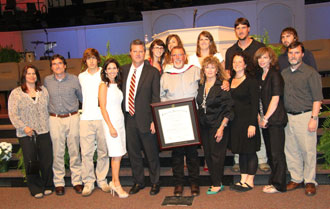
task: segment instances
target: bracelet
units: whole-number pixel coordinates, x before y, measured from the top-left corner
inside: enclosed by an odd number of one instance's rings
[[[263,121],[267,123],[268,123],[268,120],[265,118],[263,118]]]

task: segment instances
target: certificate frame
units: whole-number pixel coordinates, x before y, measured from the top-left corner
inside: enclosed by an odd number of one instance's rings
[[[159,144],[160,150],[172,149],[172,148],[188,146],[197,145],[201,144],[201,140],[198,120],[197,113],[196,102],[194,96],[189,98],[181,99],[168,101],[164,102],[154,103],[151,104],[154,123]],[[191,121],[191,129],[187,127],[188,132],[188,136],[194,136],[186,140],[181,140],[176,142],[171,141],[171,142],[166,141],[164,133],[164,124],[161,122],[167,119],[163,119],[160,112],[164,110],[167,111],[176,107],[182,107],[186,109],[188,108]],[[170,120],[166,122],[171,122]]]

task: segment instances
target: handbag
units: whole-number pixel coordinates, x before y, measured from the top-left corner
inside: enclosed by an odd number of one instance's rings
[[[39,175],[40,169],[40,162],[38,158],[38,153],[36,153],[36,160],[30,160],[28,163],[26,170],[26,174],[29,175]],[[37,152],[37,145],[36,141],[37,135],[36,131],[32,131],[34,132],[32,136],[31,135],[30,139],[33,143],[35,147],[35,151]]]

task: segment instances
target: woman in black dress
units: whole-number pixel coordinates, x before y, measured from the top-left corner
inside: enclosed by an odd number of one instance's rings
[[[229,92],[221,89],[222,82],[226,79],[226,74],[219,61],[216,57],[210,56],[205,58],[202,64],[200,86],[198,90],[197,100],[198,108],[198,113],[200,124],[201,136],[203,144],[205,156],[211,177],[212,185],[207,192],[207,194],[216,194],[223,190],[222,180],[224,168],[224,164],[228,139],[228,132],[226,127],[229,120],[233,119],[233,112],[232,110],[233,102]]]
[[[248,57],[244,53],[240,52],[233,55],[233,74],[231,82],[231,94],[234,101],[234,111],[235,117],[231,124],[231,141],[230,145],[232,152],[239,155],[239,162],[241,174],[241,180],[230,188],[231,189],[242,192],[251,190],[254,186],[254,178],[258,165],[258,159],[256,153],[260,148],[260,135],[258,125],[258,109],[259,93],[257,81],[249,73],[250,71],[247,65],[248,61]]]
[[[260,68],[257,75],[258,82],[261,90],[261,98],[262,108],[260,108],[260,127],[263,128],[262,132],[266,147],[267,156],[270,162],[271,172],[269,179],[269,184],[262,189],[266,193],[286,192],[286,161],[284,151],[285,137],[284,128],[287,122],[287,115],[284,106],[283,100],[284,86],[284,82],[277,65],[277,58],[273,50],[268,47],[261,47],[255,54],[254,59]]]

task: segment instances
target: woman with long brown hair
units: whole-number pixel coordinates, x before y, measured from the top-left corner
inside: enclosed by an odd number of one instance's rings
[[[121,106],[123,98],[123,94],[120,88],[121,84],[121,78],[119,68],[119,64],[116,60],[111,58],[105,61],[104,65],[101,72],[101,76],[102,82],[99,87],[99,102],[101,111],[103,118],[103,126],[107,144],[108,148],[108,153],[111,158],[112,180],[109,185],[113,194],[116,193],[120,198],[124,198],[128,197],[128,193],[122,189],[120,182],[119,177],[120,164],[122,156],[126,154],[126,137],[124,121],[124,117]]]
[[[13,90],[9,96],[8,105],[8,111],[9,117],[16,130],[16,134],[23,152],[24,161],[24,165],[26,169],[27,185],[32,196],[36,198],[41,198],[45,195],[50,195],[53,190],[53,176],[52,165],[53,161],[52,144],[49,132],[49,120],[48,105],[49,97],[47,89],[41,85],[40,75],[38,69],[32,65],[28,65],[23,68],[21,79],[21,85]]]
[[[162,66],[165,55],[165,48],[166,48],[165,44],[162,40],[158,39],[155,39],[151,44],[149,50],[149,56],[150,56],[148,60],[149,62],[153,67],[157,68],[160,73],[162,73]]]

